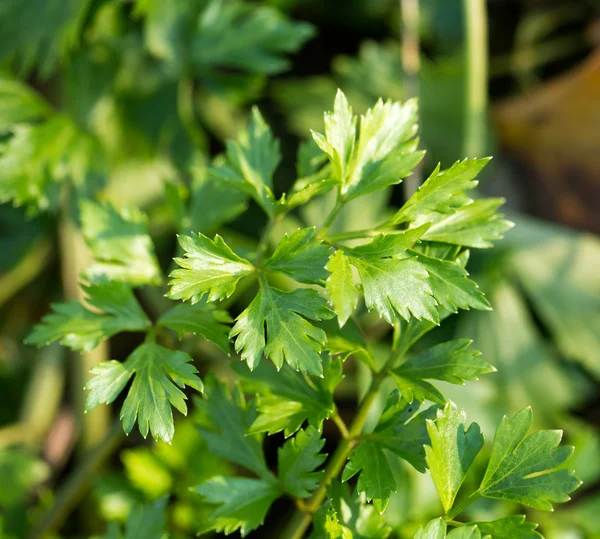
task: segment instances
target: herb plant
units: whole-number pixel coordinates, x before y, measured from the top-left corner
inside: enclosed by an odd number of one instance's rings
[[[206,169],[207,180],[224,199],[213,199],[221,214],[220,225],[238,215],[240,205],[251,199],[266,213],[267,223],[256,246],[235,246],[217,233],[213,238],[197,232],[179,234],[180,253],[168,281],[169,308],[152,318],[141,306],[137,286],[158,287],[163,279],[143,213],[86,200],[80,203],[82,229],[95,261],[81,276],[86,300],[56,304],[26,340],[37,347],[57,341],[75,351],[88,351],[120,332],[145,332],[145,339],[124,362],[113,360],[97,364],[87,385],[87,410],[124,397],[119,415],[126,434],[137,427],[142,435],[171,443],[176,429],[172,408],[185,415],[189,393],[200,411],[199,433],[210,451],[233,464],[239,475],[213,476],[193,490],[214,507],[207,528],[228,534],[239,530],[243,536],[260,527],[274,501],[285,496],[293,499],[298,511],[281,536],[299,538],[311,532],[310,538],[388,537],[391,532],[384,518],[390,497],[398,488],[392,469],[399,460],[432,477],[444,514],[421,527],[414,537],[423,539],[490,537],[496,539],[541,537],[521,513],[486,522],[464,522],[464,510],[480,498],[507,500],[535,509],[552,510],[553,504],[565,502],[580,483],[564,466],[573,448],[561,445],[561,431],[529,432],[533,414],[529,408],[499,422],[488,459],[480,427],[445,397],[441,382],[463,385],[495,370],[465,338],[421,347],[423,336],[461,309],[490,309],[490,305],[466,270],[470,249],[487,248],[513,225],[497,212],[503,200],[473,198],[478,176],[490,159],[466,159],[443,171],[438,167],[396,213],[372,228],[335,234],[334,223],[349,202],[400,183],[419,163],[425,154],[418,149],[417,102],[379,101],[360,118],[354,115],[343,93],[338,91],[332,111],[325,113],[323,133],[317,132],[299,148],[296,183],[278,198],[273,191],[273,176],[281,160],[279,144],[256,107],[247,126]],[[179,340],[187,334],[201,335],[230,355],[236,382],[232,386],[208,372],[200,378],[196,365]],[[349,357],[361,362],[371,378],[349,426],[337,412],[335,395]],[[284,232],[282,226],[290,215],[307,216],[301,210],[319,196],[329,208],[321,222],[305,222]],[[277,452],[277,465],[268,465],[263,449],[264,437],[283,432],[285,440]],[[331,455],[325,455],[324,421],[334,422],[341,439]],[[471,467],[484,470],[478,486],[462,493],[461,487]],[[375,319],[392,331],[392,338],[371,339],[367,330]],[[127,538],[146,521],[142,510],[129,518]],[[386,402],[378,418],[373,415],[382,399]],[[242,304],[237,316],[229,310]]]

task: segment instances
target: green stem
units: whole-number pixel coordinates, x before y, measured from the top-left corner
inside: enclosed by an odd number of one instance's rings
[[[195,110],[194,99],[194,81],[193,76],[185,75],[178,81],[177,94],[177,109],[180,120],[193,145],[205,152],[208,150],[208,144],[206,136],[203,130],[198,124]]]
[[[29,539],[40,539],[51,536],[57,532],[89,488],[91,479],[102,465],[119,446],[124,435],[121,423],[118,419],[101,442],[85,455],[79,464],[62,485],[55,498],[53,505],[40,521],[29,536]]]
[[[258,244],[257,249],[257,253],[256,265],[259,266],[263,262],[266,257],[268,253],[269,242],[271,234],[273,230],[283,216],[283,214],[279,214],[269,218],[269,220],[263,231]]]
[[[303,512],[298,512],[292,519],[282,534],[282,539],[301,539],[311,523],[313,514],[325,500],[327,488],[333,479],[338,476],[342,469],[355,444],[354,439],[359,436],[367,419],[372,406],[377,397],[379,389],[384,378],[383,376],[375,376],[370,387],[361,404],[358,412],[348,432],[348,437],[342,439],[328,463],[323,477],[317,489],[306,503]]]
[[[330,419],[334,422],[340,432],[342,438],[346,438],[349,436],[349,432],[348,428],[343,420],[339,414],[340,413],[336,411],[332,416]]]
[[[324,238],[327,232],[343,208],[346,202],[338,192],[338,196],[335,205],[325,220],[318,234],[318,238]]]
[[[328,242],[336,243],[336,242],[352,240],[357,239],[370,238],[376,236],[381,232],[376,229],[362,229],[364,230],[359,230],[330,235],[325,238]]]
[[[400,21],[401,29],[401,44],[402,62],[404,74],[405,92],[405,98],[418,97],[420,93],[419,84],[420,62],[420,13],[419,0],[400,0],[400,7],[401,17]],[[421,167],[419,164],[414,170],[412,175],[404,179],[403,184],[404,199],[408,200],[420,185],[421,181]]]
[[[451,520],[464,511],[465,508],[473,503],[478,500],[481,496],[480,491],[475,491],[461,502],[461,503],[447,513],[446,520]]]
[[[465,130],[463,154],[468,157],[481,157],[485,151],[486,121],[488,102],[487,86],[488,80],[488,42],[486,0],[463,0],[463,7],[465,20],[466,38],[465,57],[466,67],[466,84],[464,114],[464,126]]]

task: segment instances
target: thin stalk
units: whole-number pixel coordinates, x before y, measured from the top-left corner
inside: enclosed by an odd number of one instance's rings
[[[481,498],[481,495],[479,491],[475,491],[465,499],[458,505],[447,513],[446,520],[451,520],[464,511],[465,508]]]
[[[347,438],[349,436],[349,432],[348,428],[343,420],[337,411],[336,411],[332,417],[330,419],[334,422],[338,429],[342,437],[343,438]]]
[[[358,412],[348,432],[348,436],[341,440],[327,466],[322,480],[310,499],[304,506],[304,512],[298,512],[292,519],[282,534],[282,539],[301,539],[311,523],[313,514],[323,502],[326,496],[326,489],[334,478],[338,476],[342,469],[355,444],[354,439],[360,435],[373,404],[377,398],[378,392],[384,377],[375,376],[370,387],[361,404]]]
[[[465,56],[466,80],[464,114],[464,140],[463,155],[470,157],[482,157],[485,150],[488,98],[487,86],[488,80],[488,41],[486,0],[463,0],[463,6],[466,36]]]
[[[54,504],[42,518],[29,536],[29,539],[41,539],[50,536],[59,530],[79,501],[89,489],[92,477],[119,446],[124,436],[121,422],[117,420],[100,443],[88,452],[71,474],[62,485],[55,498]]]
[[[420,13],[419,0],[400,0],[400,11],[401,15],[400,19],[401,33],[401,52],[404,77],[405,97],[410,98],[420,96],[419,80],[420,66],[420,34],[419,30],[420,22]],[[414,170],[412,175],[404,179],[403,184],[404,196],[406,200],[414,193],[421,183],[422,175],[422,169],[420,164]]]
[[[362,230],[359,230],[336,234],[331,235],[324,238],[329,242],[334,242],[347,241],[356,239],[369,238],[373,237],[381,233],[381,231],[372,229],[366,229]]]
[[[346,202],[338,192],[338,194],[335,205],[325,220],[318,234],[318,238],[324,238],[327,232],[343,208]]]
[[[208,144],[206,136],[203,130],[198,123],[195,110],[194,97],[195,92],[193,76],[182,76],[178,83],[177,92],[177,110],[179,118],[185,130],[193,145],[205,152],[208,148]]]
[[[84,396],[83,388],[88,379],[91,368],[98,363],[109,359],[109,352],[107,343],[103,342],[92,351],[80,354],[73,354],[72,369],[74,408],[81,429],[80,448],[83,452],[102,440],[109,427],[110,419],[110,406],[105,406],[96,407],[91,413],[85,413]],[[85,245],[82,234],[77,228],[68,210],[69,204],[66,199],[59,226],[59,234],[62,282],[65,295],[67,299],[83,300],[83,294],[79,284],[80,274],[89,261],[89,253]]]
[[[270,218],[262,233],[257,247],[257,257],[256,264],[259,265],[263,262],[266,257],[268,253],[269,242],[271,234],[275,227],[283,216],[283,214],[279,214]]]

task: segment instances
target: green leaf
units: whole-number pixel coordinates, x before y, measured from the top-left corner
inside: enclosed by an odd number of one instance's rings
[[[24,342],[40,347],[56,341],[74,350],[87,352],[93,349],[102,341],[118,333],[126,331],[145,331],[149,329],[150,322],[139,305],[130,287],[120,282],[111,282],[82,287],[86,295],[86,302],[96,310],[91,311],[79,302],[59,303],[52,305],[53,312],[43,317],[42,323],[37,325]]]
[[[410,100],[403,104],[390,101],[384,102],[380,100],[360,118],[360,124],[357,135],[358,119],[353,114],[344,94],[338,89],[334,104],[334,110],[325,114],[325,136],[313,132],[314,140],[330,159],[335,177],[341,185],[341,194],[347,200],[383,189],[401,182],[421,160],[425,152],[416,152],[417,141],[412,140],[417,130],[417,101]]]
[[[196,373],[198,372],[191,362],[192,358],[182,351],[173,351],[151,342],[146,342],[136,348],[124,363],[114,360],[101,362],[90,371],[94,376],[84,387],[90,391],[86,401],[86,410],[90,411],[101,403],[111,403],[116,399],[133,375],[134,379],[123,404],[120,415],[124,430],[127,434],[131,432],[137,420],[141,434],[146,437],[149,431],[155,440],[161,439],[169,444],[174,434],[174,425],[171,405],[183,414],[187,414],[186,396],[180,388],[187,386],[201,392],[204,386]]]
[[[438,519],[431,520],[424,528],[422,527],[418,530],[413,539],[446,539],[446,532],[447,528],[446,524],[442,518],[436,518]]]
[[[436,345],[418,354],[391,372],[404,397],[410,402],[415,398],[420,401],[430,400],[439,404],[446,404],[442,393],[425,380],[437,380],[462,385],[468,380],[476,380],[482,375],[496,370],[493,366],[482,360],[480,352],[468,348],[471,343],[468,339],[459,339]]]
[[[256,417],[256,410],[253,403],[247,404],[238,388],[234,388],[233,396],[225,385],[212,377],[207,377],[205,387],[204,398],[196,403],[206,416],[208,423],[201,426],[200,432],[211,452],[238,464],[253,472],[270,483],[274,477],[267,467],[261,445],[257,438],[247,434],[249,429]]]
[[[211,515],[212,527],[215,531],[224,533],[228,535],[239,529],[242,537],[263,524],[265,516],[271,505],[281,494],[276,482],[259,479],[236,477],[236,478],[216,476],[192,490],[201,495],[208,503],[221,505]]]
[[[479,489],[484,497],[515,501],[536,509],[552,511],[552,503],[561,503],[570,500],[569,494],[579,487],[581,482],[566,469],[557,469],[569,458],[573,451],[571,446],[559,446],[562,436],[562,431],[552,430],[540,431],[527,435],[532,423],[532,412],[530,408],[526,408],[510,419],[504,416],[496,432],[492,453],[486,472]]]
[[[353,539],[353,535],[349,528],[340,523],[338,514],[329,500],[315,512],[312,531],[308,539]]]
[[[273,175],[281,159],[279,143],[273,136],[271,130],[264,120],[258,109],[254,106],[248,128],[240,133],[236,141],[227,141],[226,159],[217,160],[209,170],[209,174],[212,178],[226,183],[253,197],[256,201],[271,218],[275,214],[275,201],[273,193]]]
[[[315,428],[320,430],[324,419],[329,418],[335,409],[332,394],[333,389],[325,386],[329,369],[325,368],[325,378],[317,379],[309,385],[304,376],[285,364],[279,371],[270,363],[262,362],[251,372],[245,363],[234,363],[233,367],[237,374],[245,379],[244,386],[249,392],[260,393],[257,405],[259,414],[249,428],[249,433],[257,433],[266,432],[271,435],[282,430],[287,438],[295,433],[306,421]]]
[[[21,448],[9,448],[0,449],[0,477],[2,477],[2,481],[0,481],[0,508],[8,510],[26,501],[33,492],[36,487],[48,479],[50,475],[50,469],[46,462],[30,454]]]
[[[220,236],[216,235],[213,241],[202,234],[179,236],[179,241],[184,251],[184,257],[174,259],[180,268],[174,270],[171,274],[169,297],[175,299],[191,300],[192,304],[198,302],[204,295],[208,295],[208,301],[216,301],[231,296],[235,290],[238,282],[245,276],[253,272],[255,268],[248,261],[238,256],[231,250]]]
[[[491,158],[459,160],[448,169],[441,172],[439,164],[429,177],[417,190],[393,218],[391,223],[398,224],[409,221],[416,221],[420,224],[428,221],[426,215],[430,213],[451,214],[457,209],[472,202],[465,192],[473,190],[479,182],[475,179]]]
[[[228,70],[240,70],[264,74],[276,74],[288,68],[289,62],[283,55],[296,51],[313,33],[313,27],[306,23],[292,23],[278,11],[268,6],[257,6],[237,1],[210,0],[203,9],[198,20],[197,30],[193,38],[191,48],[192,60],[200,73],[205,73],[208,68],[224,68]]]
[[[235,349],[248,364],[251,369],[255,368],[259,363],[263,353],[280,369],[285,361],[296,370],[320,376],[323,371],[320,352],[326,341],[326,335],[323,330],[312,325],[307,319],[318,320],[331,318],[333,314],[327,307],[325,301],[316,291],[309,289],[297,289],[291,292],[285,292],[264,284],[248,308],[239,315],[229,336],[236,337]]]
[[[360,472],[357,485],[357,492],[364,492],[368,501],[372,500],[375,508],[382,515],[387,507],[391,494],[396,491],[396,484],[393,473],[383,449],[377,444],[368,441],[362,443],[350,454],[348,462],[343,470],[342,481],[345,482]]]
[[[384,517],[377,512],[372,504],[365,504],[364,494],[360,495],[356,492],[352,493],[347,483],[342,483],[337,480],[333,480],[327,491],[330,502],[341,524],[348,528],[352,534],[352,539],[386,539],[391,534],[392,530],[385,521]]]
[[[264,269],[281,272],[299,282],[307,284],[322,284],[328,276],[325,266],[327,262],[330,249],[315,238],[315,227],[300,229],[290,235],[285,234],[277,246],[274,253],[264,262]]]
[[[324,471],[315,471],[326,460],[326,455],[320,453],[326,441],[320,438],[320,432],[310,425],[306,430],[300,430],[294,437],[289,439],[278,450],[278,474],[283,490],[293,496],[300,498],[307,498],[318,486]]]
[[[162,280],[161,271],[155,255],[153,242],[148,233],[148,221],[146,215],[134,208],[127,208],[119,211],[110,205],[101,205],[88,200],[80,202],[82,229],[87,244],[96,262],[85,270],[84,276],[91,281],[116,280],[128,282],[133,285],[160,284]]]
[[[50,109],[48,105],[40,95],[27,85],[16,79],[11,78],[5,75],[0,75],[0,133],[4,134],[10,131],[17,124],[40,119],[47,117],[50,113]]]
[[[123,537],[123,539],[136,539],[142,537],[149,539],[160,539],[166,536],[166,516],[165,514],[167,499],[161,499],[151,504],[137,505],[131,511],[127,519],[124,535],[119,533],[115,537]]]
[[[433,291],[433,295],[440,306],[449,311],[456,312],[460,309],[467,310],[471,308],[481,310],[490,310],[491,308],[484,295],[475,282],[467,278],[468,273],[461,265],[456,262],[433,258],[417,252],[416,256],[419,263],[426,269],[429,276],[428,283]]]
[[[539,532],[535,531],[537,527],[537,523],[528,522],[525,515],[514,515],[497,520],[488,522],[477,522],[476,524],[482,533],[491,535],[493,539],[543,539],[543,537]]]
[[[483,445],[483,437],[477,424],[473,423],[466,430],[466,415],[464,411],[458,409],[454,403],[448,402],[443,410],[438,410],[436,420],[427,420],[427,427],[431,441],[430,445],[425,446],[426,460],[445,512],[447,512],[452,508],[455,498],[467,472]]]
[[[418,413],[421,402],[416,401],[410,402],[400,396],[396,389],[389,394],[382,416],[373,432],[374,438],[379,444],[408,462],[420,473],[424,473],[426,468],[425,453],[424,446],[429,443],[429,435],[427,429],[427,421],[435,418],[439,406],[432,406]]]
[[[481,539],[481,535],[480,531],[477,526],[473,525],[467,525],[455,529],[450,532],[447,537],[449,539]],[[489,536],[485,539],[490,539]]]
[[[344,326],[352,314],[358,303],[359,297],[359,292],[354,282],[354,278],[349,258],[341,250],[337,250],[329,259],[326,266],[327,270],[330,274],[326,282],[326,286],[329,296],[331,304],[338,318],[339,326]]]
[[[496,211],[504,204],[505,200],[501,198],[489,198],[476,200],[448,214],[440,213],[435,216],[428,215],[427,220],[431,222],[431,226],[422,239],[476,248],[489,248],[493,246],[492,242],[503,238],[504,233],[511,229],[515,225],[510,221],[503,219],[503,215]]]
[[[227,354],[230,354],[229,338],[228,336],[232,319],[226,311],[215,309],[201,302],[193,305],[185,303],[179,304],[166,311],[158,320],[158,326],[167,327],[175,331],[180,340],[185,332],[203,336],[208,340],[214,343]]]

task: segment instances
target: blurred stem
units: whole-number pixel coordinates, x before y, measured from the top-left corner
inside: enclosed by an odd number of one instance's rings
[[[458,505],[448,512],[446,517],[447,521],[452,519],[464,511],[465,508],[473,503],[481,497],[480,491],[475,491],[465,499]]]
[[[329,214],[326,218],[318,234],[318,238],[323,238],[343,208],[346,202],[342,197],[340,193],[338,194],[335,205]]]
[[[191,75],[184,75],[179,81],[177,89],[177,109],[180,120],[186,132],[194,146],[207,153],[208,149],[208,144],[205,132],[198,123],[196,114],[194,97],[195,95],[194,80]]]
[[[42,518],[29,537],[31,539],[40,539],[48,537],[57,532],[89,488],[91,479],[102,465],[119,446],[124,435],[120,420],[116,420],[102,441],[91,450],[87,452],[79,464],[62,485],[56,495],[54,504]]]
[[[420,92],[419,85],[420,61],[420,13],[419,0],[400,0],[400,9],[401,17],[400,21],[401,31],[401,49],[402,63],[404,72],[405,98],[419,97]],[[421,183],[422,172],[422,166],[420,163],[414,170],[412,175],[404,179],[403,186],[404,197],[406,201],[414,193]]]
[[[38,275],[39,275],[51,258],[51,244],[48,238],[44,237],[35,241],[22,258],[17,263],[13,268],[0,277],[0,306],[14,296]]]
[[[467,157],[482,157],[485,150],[486,128],[486,119],[488,103],[488,93],[487,89],[488,79],[488,42],[486,0],[463,0],[463,6],[466,36],[465,57],[466,80],[464,114],[464,140],[463,155]]]
[[[85,397],[83,388],[88,379],[91,368],[98,363],[109,359],[109,352],[108,345],[105,340],[92,351],[80,354],[74,354],[72,359],[73,403],[74,410],[81,430],[79,442],[80,449],[84,451],[95,445],[107,432],[110,420],[110,406],[99,406],[89,413],[85,413]],[[89,256],[82,234],[78,229],[68,209],[70,206],[68,198],[64,202],[59,228],[59,235],[62,282],[65,295],[68,300],[85,300],[79,283],[80,274],[87,264],[86,261]]]

